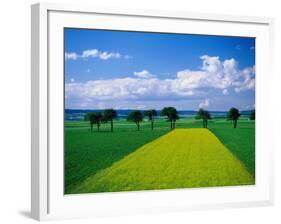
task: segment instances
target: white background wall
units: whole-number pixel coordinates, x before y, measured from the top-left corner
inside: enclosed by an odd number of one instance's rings
[[[0,8],[0,129],[0,223],[30,223],[35,222],[29,218],[30,198],[30,5],[37,1],[25,0],[2,0]],[[69,2],[83,4],[93,4],[100,6],[145,9],[182,10],[186,11],[216,13],[276,17],[275,36],[275,84],[272,88],[276,89],[274,96],[270,99],[276,108],[276,114],[280,114],[281,110],[280,89],[281,84],[279,63],[280,59],[281,21],[281,6],[278,6],[278,0],[234,0],[230,1],[222,0],[172,0],[168,1],[160,0],[81,0],[77,1],[73,0],[66,1],[58,0],[56,2]],[[275,178],[276,198],[274,207],[267,207],[240,209],[231,209],[165,214],[159,214],[143,216],[133,216],[113,218],[102,218],[94,220],[79,220],[80,223],[139,223],[226,223],[254,223],[281,223],[281,196],[278,189],[281,189],[281,158],[281,144],[276,142],[275,153]],[[281,137],[281,130],[277,127],[281,125],[281,119],[276,119],[275,127],[268,131],[272,132],[278,141]],[[65,221],[58,223],[74,223],[79,221]]]

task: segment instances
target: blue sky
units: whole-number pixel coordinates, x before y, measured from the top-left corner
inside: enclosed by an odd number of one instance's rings
[[[233,106],[243,110],[253,109],[255,104],[255,38],[177,34],[111,31],[100,30],[72,29],[67,28],[64,33],[65,47],[65,62],[66,108],[73,109],[102,109],[106,108],[127,109],[160,109],[165,106],[173,106],[183,110],[195,110],[201,107],[210,110],[226,110]]]

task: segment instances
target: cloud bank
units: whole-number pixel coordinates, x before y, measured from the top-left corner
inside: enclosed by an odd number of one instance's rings
[[[122,101],[135,102],[139,100],[144,101],[175,99],[180,100],[193,99],[196,97],[206,97],[206,93],[210,90],[219,90],[221,95],[227,95],[231,89],[235,93],[255,89],[255,67],[248,67],[241,69],[238,68],[238,62],[233,58],[222,61],[219,57],[215,57],[204,55],[200,57],[202,64],[199,70],[191,70],[187,69],[177,72],[175,79],[160,79],[155,75],[146,70],[135,72],[132,77],[119,78],[103,80],[90,80],[86,82],[74,82],[66,83],[65,89],[66,97],[66,101],[71,105],[71,99],[84,105],[92,107],[95,102],[106,101]],[[84,57],[100,57],[100,51],[83,51]],[[198,106],[201,107],[208,107],[211,100],[207,99]],[[71,57],[76,57],[72,55]]]

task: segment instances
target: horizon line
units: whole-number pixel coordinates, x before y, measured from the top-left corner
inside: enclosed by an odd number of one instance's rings
[[[120,110],[138,110],[142,111],[151,110],[155,108],[147,109],[116,109],[112,108],[98,109],[87,109],[83,108],[79,109],[78,107],[78,109],[64,108],[64,110],[100,110],[113,109],[117,111]],[[210,110],[202,108],[198,108],[197,110],[191,109],[177,109],[176,107],[177,111],[191,111],[196,112],[200,109],[208,110],[210,112],[226,112],[230,109],[226,110]],[[255,110],[255,108],[251,109],[240,109],[236,108],[240,111],[251,111]],[[154,109],[157,111],[163,110],[161,109]]]

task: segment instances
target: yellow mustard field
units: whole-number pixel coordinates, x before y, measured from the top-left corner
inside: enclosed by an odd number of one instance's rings
[[[222,186],[251,185],[255,183],[254,178],[246,168],[220,141],[212,132],[207,129],[199,128],[192,128],[188,129],[176,129],[143,146],[107,168],[100,171],[93,176],[91,176],[78,184],[71,187],[69,193],[104,192],[130,191],[141,190],[166,189],[203,187]]]

